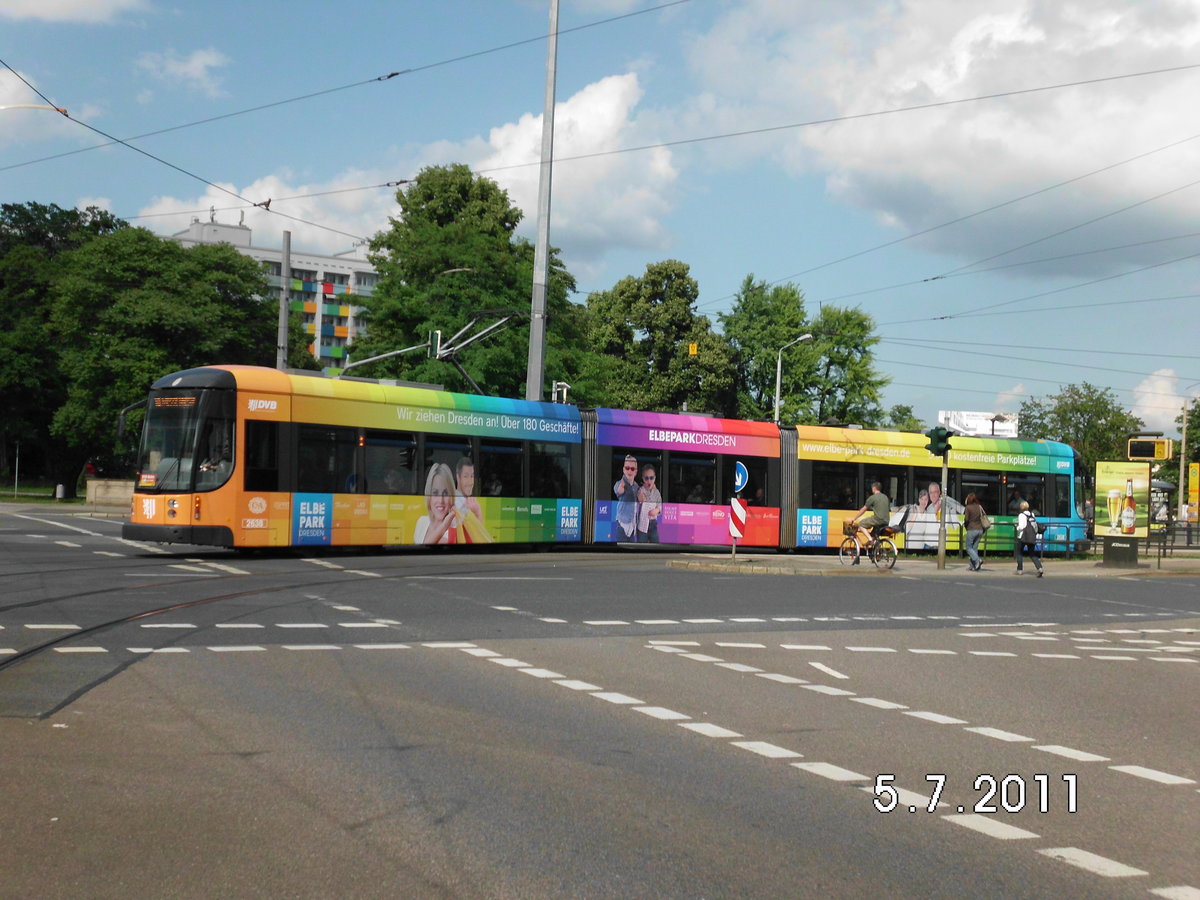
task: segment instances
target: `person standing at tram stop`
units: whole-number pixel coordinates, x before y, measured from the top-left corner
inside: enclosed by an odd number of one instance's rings
[[[662,496],[656,484],[656,471],[653,464],[646,464],[642,469],[641,478],[642,486],[637,493],[639,510],[637,542],[659,543],[658,518],[662,508]]]
[[[623,463],[621,478],[615,484],[613,489],[616,500],[615,517],[619,530],[617,540],[635,540],[638,514],[638,494],[639,486],[636,480],[638,464],[636,457],[627,454]]]
[[[977,498],[975,492],[967,494],[964,509],[965,548],[969,559],[969,568],[972,572],[981,570],[982,564],[978,551],[978,547],[985,530],[982,521],[985,511]]]
[[[1037,541],[1037,520],[1027,501],[1021,500],[1019,507],[1019,513],[1015,523],[1016,537],[1015,541],[1016,569],[1016,574],[1023,575],[1023,556],[1029,555],[1037,571],[1037,577],[1043,577],[1043,564],[1034,552],[1034,547]]]
[[[864,548],[869,546],[874,541],[869,529],[887,525],[889,521],[890,509],[890,502],[888,496],[882,492],[882,486],[880,482],[873,482],[871,486],[871,494],[853,521],[857,523],[861,542]],[[860,559],[856,556],[852,565],[859,565]]]

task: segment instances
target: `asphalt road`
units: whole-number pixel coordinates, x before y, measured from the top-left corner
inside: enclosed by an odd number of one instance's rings
[[[925,571],[823,578],[678,568],[673,553],[532,553],[237,554],[121,543],[118,521],[62,516],[52,509],[1,507],[0,512],[0,895],[7,897],[1161,897],[1200,898],[1200,632],[1200,576],[1075,578],[1064,565],[1044,580]]]

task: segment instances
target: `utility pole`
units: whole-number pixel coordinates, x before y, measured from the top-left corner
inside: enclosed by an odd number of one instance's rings
[[[282,234],[281,273],[281,283],[278,313],[277,336],[276,368],[281,371],[287,368],[287,354],[289,341],[288,328],[290,312],[291,250],[291,232],[286,230]]]
[[[551,0],[549,26],[546,83],[545,88],[536,241],[532,292],[526,392],[525,399],[539,402],[543,397],[546,303],[546,286],[548,267],[555,94],[557,42],[558,0]]]

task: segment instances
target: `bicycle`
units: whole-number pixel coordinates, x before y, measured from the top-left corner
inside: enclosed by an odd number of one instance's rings
[[[866,548],[862,548],[858,534],[858,526],[851,520],[845,520],[843,524],[843,531],[846,536],[839,547],[839,559],[843,565],[852,565],[864,555],[872,561],[877,568],[890,569],[894,567],[897,557],[897,548],[889,536],[896,531],[889,527],[878,528],[873,529],[873,540]]]

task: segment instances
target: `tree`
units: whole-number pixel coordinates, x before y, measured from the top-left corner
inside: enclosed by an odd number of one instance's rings
[[[466,165],[457,164],[423,169],[412,183],[396,193],[401,215],[372,240],[370,257],[381,277],[371,297],[364,299],[368,332],[350,348],[352,361],[420,344],[436,329],[447,339],[483,311],[504,309],[525,317],[530,306],[533,272],[533,245],[514,236],[522,215],[495,181],[474,175]],[[579,309],[568,299],[576,284],[552,248],[547,276],[547,330],[546,365],[553,378],[576,384],[584,348]],[[528,320],[483,338],[465,350],[458,361],[490,395],[523,396],[528,354]],[[422,353],[412,353],[373,363],[359,371],[365,375],[444,384],[455,390],[471,390],[467,382],[444,362],[430,360]],[[467,338],[500,318],[488,315],[463,336]]]
[[[216,363],[274,365],[278,304],[261,299],[268,293],[260,265],[226,244],[200,245],[187,249],[142,229],[128,228],[95,238],[62,256],[51,294],[50,327],[58,340],[58,369],[67,389],[54,411],[51,432],[73,452],[76,471],[89,456],[121,453],[114,436],[118,411],[143,397],[152,381],[175,370]]]
[[[5,300],[0,306],[0,392],[4,397],[4,412],[0,419],[0,468],[8,468],[7,451],[12,442],[21,441],[21,469],[28,474],[52,477],[72,492],[81,467],[72,467],[76,455],[68,449],[66,442],[51,434],[50,423],[67,389],[58,368],[57,353],[61,345],[60,336],[49,327],[50,295],[61,255],[99,236],[125,227],[125,223],[105,211],[92,207],[82,210],[32,203],[0,205],[0,290]]]
[[[699,288],[684,263],[670,260],[648,265],[643,276],[622,278],[611,290],[596,292],[588,297],[590,347],[605,358],[593,362],[593,370],[608,405],[643,410],[689,410],[733,418],[737,414],[736,381],[733,352],[727,341],[712,331],[710,320],[694,311]],[[694,343],[698,352],[693,357],[689,346]]]
[[[1069,444],[1081,454],[1085,471],[1094,472],[1097,460],[1121,460],[1126,458],[1128,436],[1145,428],[1144,421],[1118,405],[1115,394],[1108,388],[1099,388],[1086,382],[1078,385],[1070,384],[1062,388],[1059,393],[1039,400],[1032,397],[1022,403],[1019,412],[1020,429],[1023,437],[1035,439],[1051,439]]]
[[[735,353],[737,377],[737,417],[747,419],[773,419],[777,363],[780,375],[780,422],[793,422],[797,420],[803,397],[811,392],[815,385],[816,350],[809,344],[797,344],[780,353],[780,349],[811,330],[805,309],[803,295],[795,285],[770,286],[748,274],[742,284],[730,312],[719,316],[724,334]]]
[[[916,432],[923,433],[926,429],[925,424],[915,416],[912,405],[894,405],[888,413],[882,426],[900,431]]]
[[[820,355],[814,397],[810,399],[811,421],[822,423],[829,421],[873,427],[880,424],[882,417],[880,405],[881,392],[890,380],[878,374],[874,368],[872,348],[880,341],[873,333],[873,318],[859,310],[823,306],[813,326],[815,348]]]

